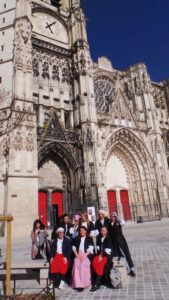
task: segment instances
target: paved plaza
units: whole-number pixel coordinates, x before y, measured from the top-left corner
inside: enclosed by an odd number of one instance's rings
[[[57,300],[70,299],[95,299],[138,300],[169,300],[169,220],[165,218],[165,220],[141,224],[131,223],[125,224],[124,233],[128,242],[135,265],[136,273],[136,277],[134,278],[129,277],[129,284],[118,290],[110,290],[104,287],[94,293],[89,292],[89,289],[82,292],[80,294],[69,288],[63,291],[57,291]],[[30,261],[30,240],[26,238],[22,240],[16,240],[12,247],[12,262],[21,261]],[[39,288],[37,283],[32,281],[33,282],[17,282],[17,293],[26,293],[35,292],[37,293]],[[3,258],[0,260],[4,259],[4,254],[5,240],[1,238],[1,246],[3,254]],[[13,282],[11,286],[12,289]]]

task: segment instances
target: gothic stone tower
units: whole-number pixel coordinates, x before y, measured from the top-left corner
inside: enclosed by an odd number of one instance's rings
[[[85,18],[79,0],[0,0],[0,45],[1,49],[0,66],[0,85],[1,95],[4,101],[0,101],[0,213],[12,213],[14,217],[13,229],[18,234],[29,233],[34,219],[39,217],[48,228],[52,228],[56,222],[56,218],[63,213],[73,214],[86,210],[88,206],[105,208],[108,212],[116,210],[126,219],[132,219],[149,214],[153,217],[157,214],[164,216],[168,215],[169,207],[168,195],[169,189],[168,163],[169,159],[169,80],[159,83],[152,82],[145,65],[141,63],[130,67],[125,72],[114,69],[110,61],[104,57],[98,59],[98,63],[93,63],[90,56],[89,46],[87,40]],[[1,232],[4,233],[4,229],[1,225]]]
[[[98,206],[98,193],[96,171],[96,111],[94,97],[92,65],[86,34],[85,19],[79,0],[65,0],[61,1],[41,0],[17,0],[7,1],[3,0],[0,4],[4,23],[0,26],[5,33],[3,43],[10,53],[5,52],[1,72],[2,81],[6,89],[10,91],[11,103],[13,100],[13,118],[19,114],[23,116],[15,128],[5,136],[1,138],[2,142],[7,144],[8,151],[1,151],[1,160],[3,164],[1,171],[1,197],[0,208],[3,213],[12,213],[14,217],[13,231],[17,229],[17,233],[30,232],[33,220],[39,216],[48,227],[52,227],[56,221],[56,217],[65,211],[70,214],[86,209],[87,205]]]

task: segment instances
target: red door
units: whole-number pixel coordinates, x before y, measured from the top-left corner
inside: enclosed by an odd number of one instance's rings
[[[116,192],[112,190],[113,191],[108,191],[107,194],[108,199],[109,215],[113,212],[115,212],[113,211],[117,212],[117,203],[116,196]]]
[[[52,205],[57,205],[58,207],[58,217],[60,217],[63,213],[63,208],[62,197],[62,193],[60,192],[53,192],[52,195]]]
[[[121,202],[123,211],[123,215],[125,220],[130,220],[131,218],[130,207],[129,202],[128,191],[124,190],[121,190],[120,193]]]
[[[47,224],[47,193],[45,192],[39,192],[38,197],[38,210],[39,218],[41,221],[45,226],[46,228]]]

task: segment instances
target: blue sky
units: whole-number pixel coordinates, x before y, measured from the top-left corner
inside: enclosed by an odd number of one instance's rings
[[[145,62],[152,80],[159,81],[169,78],[169,0],[85,0],[84,8],[87,19],[87,30],[92,59],[96,61],[99,56],[106,56],[111,60],[114,67],[121,70],[125,70],[130,65],[140,62]]]

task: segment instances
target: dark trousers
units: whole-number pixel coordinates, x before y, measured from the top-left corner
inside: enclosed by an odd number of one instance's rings
[[[102,284],[107,285],[111,284],[110,273],[112,265],[110,261],[108,261],[105,266],[104,269],[103,275],[101,276],[94,274],[93,275],[93,284],[99,286]]]
[[[54,273],[56,274],[51,274],[51,279],[53,282],[53,284],[55,288],[59,287],[61,280],[65,281],[65,275],[58,273]]]

